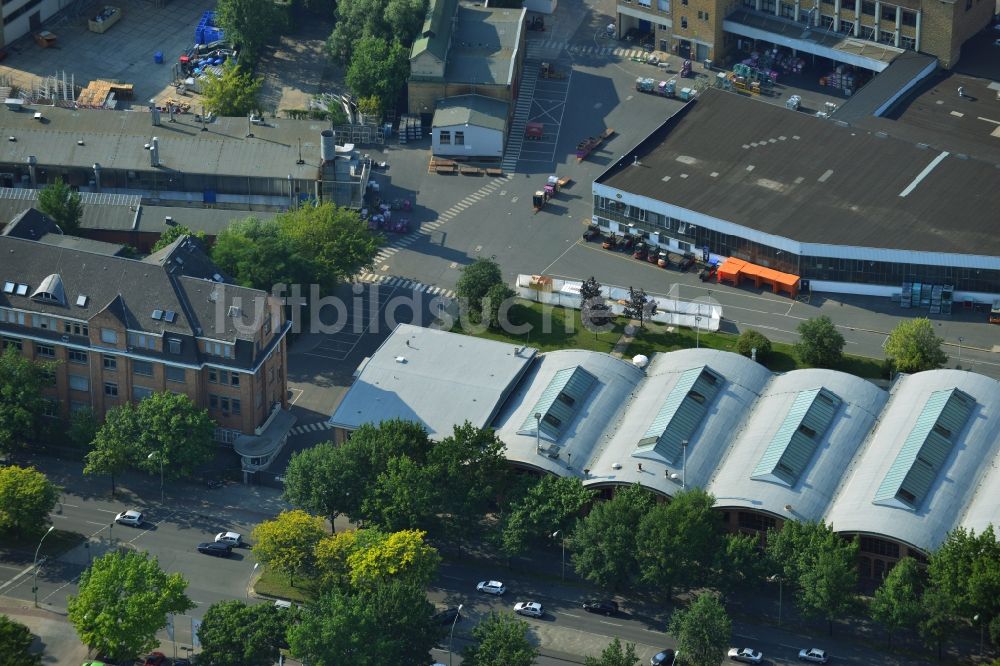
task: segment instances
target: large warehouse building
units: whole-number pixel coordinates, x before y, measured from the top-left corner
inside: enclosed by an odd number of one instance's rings
[[[330,421],[340,441],[363,424],[398,418],[421,421],[434,439],[449,435],[454,425],[468,422],[497,430],[511,464],[538,472],[579,477],[586,486],[610,492],[615,486],[638,483],[668,498],[686,487],[701,487],[716,496],[716,505],[733,531],[760,532],[789,520],[828,521],[841,535],[861,537],[861,573],[877,581],[902,556],[926,557],[957,526],[981,531],[1000,522],[1000,438],[1000,382],[971,372],[941,369],[898,378],[888,392],[851,374],[811,368],[776,375],[744,356],[710,349],[689,349],[657,355],[643,368],[602,353],[578,350],[548,352],[402,324],[364,365]]]
[[[803,290],[902,297],[905,306],[916,289],[915,307],[923,306],[932,294],[951,296],[952,301],[990,303],[1000,292],[1000,241],[996,211],[1000,209],[1000,156],[984,142],[976,152],[955,147],[928,129],[922,141],[812,116],[711,88],[675,114],[595,180],[593,222],[609,232],[642,236],[653,245],[721,260],[731,257],[802,278]]]

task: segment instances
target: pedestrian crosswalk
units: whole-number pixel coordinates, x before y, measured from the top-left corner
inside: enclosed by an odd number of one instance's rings
[[[494,178],[474,192],[468,195],[432,220],[421,223],[418,230],[404,236],[395,237],[389,244],[379,250],[374,259],[374,265],[379,266],[401,250],[408,247],[420,239],[421,233],[426,234],[434,231],[460,214],[467,209],[495,192],[511,179],[514,175],[508,175]]]
[[[549,52],[556,53],[565,50],[574,55],[606,56],[613,56],[622,58],[643,57],[649,55],[645,50],[637,48],[628,48],[612,46],[590,46],[570,43],[566,41],[554,40],[530,40],[527,44],[526,53],[528,57],[539,57],[544,53]]]
[[[319,421],[321,422],[316,422],[293,427],[288,433],[293,436],[303,434],[310,432],[325,431],[333,428],[333,425],[327,421]]]
[[[373,284],[377,284],[404,289],[409,289],[418,292],[447,299],[452,299],[456,296],[453,290],[426,284],[418,281],[402,277],[383,274],[372,273],[366,271],[357,275],[354,279],[358,282]]]

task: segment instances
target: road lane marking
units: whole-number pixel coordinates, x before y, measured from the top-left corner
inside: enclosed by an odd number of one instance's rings
[[[107,526],[107,523],[91,521],[87,520],[89,521],[84,521],[88,524],[101,526],[102,528]]]
[[[570,617],[576,618],[580,618],[584,617],[579,615],[563,612],[559,614],[564,615]]]
[[[75,508],[80,508],[78,507],[80,506],[71,504],[65,503],[61,503],[60,502],[61,506]]]
[[[605,624],[613,626],[620,627],[624,626],[623,624],[615,623],[603,620],[598,621],[603,624]]]

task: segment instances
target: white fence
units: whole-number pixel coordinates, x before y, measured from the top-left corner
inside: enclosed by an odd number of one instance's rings
[[[657,304],[657,312],[650,318],[654,322],[709,331],[718,331],[722,317],[722,309],[719,303],[708,300],[688,300],[653,296],[649,296]],[[515,290],[518,296],[524,299],[555,306],[577,309],[581,307],[580,289],[583,282],[551,278],[544,276],[519,274],[515,284]],[[629,297],[629,288],[604,285],[601,290],[614,314],[621,314]]]

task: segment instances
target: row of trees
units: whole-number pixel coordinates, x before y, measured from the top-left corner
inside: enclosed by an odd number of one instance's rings
[[[939,368],[947,362],[947,356],[942,347],[944,340],[937,336],[929,319],[925,318],[916,318],[900,322],[891,332],[884,346],[887,366],[890,372],[901,372],[910,373]],[[834,367],[842,361],[845,339],[828,316],[823,315],[801,322],[797,328],[801,340],[796,345],[796,352],[804,362],[817,367]]]
[[[115,478],[130,468],[138,468],[150,472],[160,471],[169,478],[188,477],[199,467],[210,461],[215,452],[213,440],[215,426],[206,409],[197,407],[187,395],[168,392],[155,393],[136,404],[127,402],[108,410],[103,423],[97,429],[90,449],[85,456],[84,474],[105,474],[110,476],[113,496],[116,490]]]

